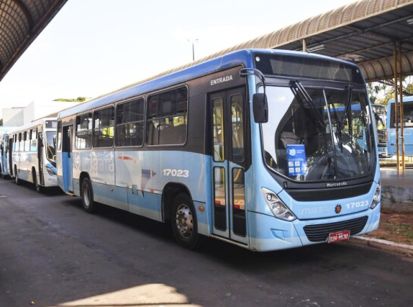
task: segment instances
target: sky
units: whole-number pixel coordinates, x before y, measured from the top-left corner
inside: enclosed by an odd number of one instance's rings
[[[49,24],[20,58],[0,83],[0,108],[24,106],[34,101],[45,102],[58,98],[95,97],[164,71],[192,61],[192,41],[195,47],[195,57],[199,58],[336,8],[354,2],[354,0],[290,0],[286,1],[266,0],[176,0],[172,1],[162,0],[141,1],[137,0],[69,0]]]

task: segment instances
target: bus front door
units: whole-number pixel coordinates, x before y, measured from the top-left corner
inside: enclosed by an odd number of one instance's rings
[[[72,151],[72,139],[73,125],[63,126],[62,149],[62,168],[63,184],[64,192],[73,192],[73,174]]]
[[[211,186],[212,190],[212,229],[214,234],[228,239],[242,243],[247,244],[247,231],[245,197],[244,165],[246,160],[245,155],[246,155],[244,143],[245,130],[245,116],[244,112],[245,108],[244,103],[245,99],[244,88],[232,90],[211,94],[209,97],[209,106],[211,123],[210,138],[212,161],[212,182]]]
[[[10,137],[9,139],[8,152],[8,160],[9,164],[8,167],[8,171],[10,176],[13,176],[13,163],[12,156],[13,148],[14,144],[13,143],[14,137]]]
[[[38,165],[38,174],[40,186],[45,184],[44,179],[44,175],[43,170],[44,172],[43,165],[44,165],[43,160],[43,154],[44,146],[43,139],[42,135],[43,135],[41,130],[39,130],[37,131],[38,137],[37,147]]]

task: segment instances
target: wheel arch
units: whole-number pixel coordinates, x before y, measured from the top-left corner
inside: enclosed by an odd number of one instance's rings
[[[162,217],[162,221],[165,222],[169,221],[172,204],[173,201],[175,197],[179,194],[183,193],[187,194],[190,198],[192,201],[192,196],[187,186],[181,183],[173,182],[168,182],[163,189],[162,194],[161,203]]]
[[[89,173],[88,173],[84,171],[82,171],[79,176],[79,188],[81,184],[83,179],[85,178],[89,178],[90,182],[91,180]]]

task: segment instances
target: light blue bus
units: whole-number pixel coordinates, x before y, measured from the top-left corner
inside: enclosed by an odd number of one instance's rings
[[[197,246],[200,236],[212,237],[255,251],[267,251],[291,248],[317,243],[347,240],[352,235],[367,233],[378,228],[380,216],[380,177],[372,111],[367,98],[365,84],[357,65],[324,56],[288,51],[250,49],[238,51],[125,88],[63,111],[58,116],[57,168],[59,185],[66,193],[80,196],[85,210],[91,212],[101,203],[128,211],[157,221],[170,223],[175,238],[179,244],[189,248]]]
[[[405,156],[413,156],[413,96],[403,96],[404,130]],[[392,155],[396,155],[397,148],[396,145],[396,135],[395,112],[395,100],[391,99],[388,103],[387,108],[387,123],[386,121],[388,140],[388,154],[392,156]],[[401,128],[400,123],[398,123],[399,130]],[[398,145],[400,146],[400,155],[401,153],[401,143]]]

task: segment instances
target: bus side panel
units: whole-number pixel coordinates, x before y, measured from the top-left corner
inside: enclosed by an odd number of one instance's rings
[[[127,200],[130,212],[160,221],[162,220],[162,196],[163,188],[170,182],[181,184],[188,189],[195,204],[197,209],[201,205],[205,206],[205,182],[206,178],[205,169],[205,157],[203,154],[181,151],[153,150],[148,151],[130,150],[116,152],[116,190],[127,190]],[[201,233],[207,234],[208,224],[207,210],[202,211],[197,210],[198,223],[198,228]]]
[[[80,176],[82,172],[86,173],[87,174],[91,177],[91,152],[90,150],[78,150],[72,152],[73,170],[73,176],[72,174],[73,182],[73,190],[75,195],[80,196]],[[92,182],[92,186],[93,184],[93,179],[91,178]]]
[[[122,198],[118,196],[119,191],[115,189],[115,168],[114,159],[115,153],[111,148],[109,149],[96,149],[91,151],[90,170],[89,174],[91,178],[94,194],[94,199],[98,202],[110,205],[116,207],[120,209],[127,210],[128,208],[126,203],[122,201]]]

